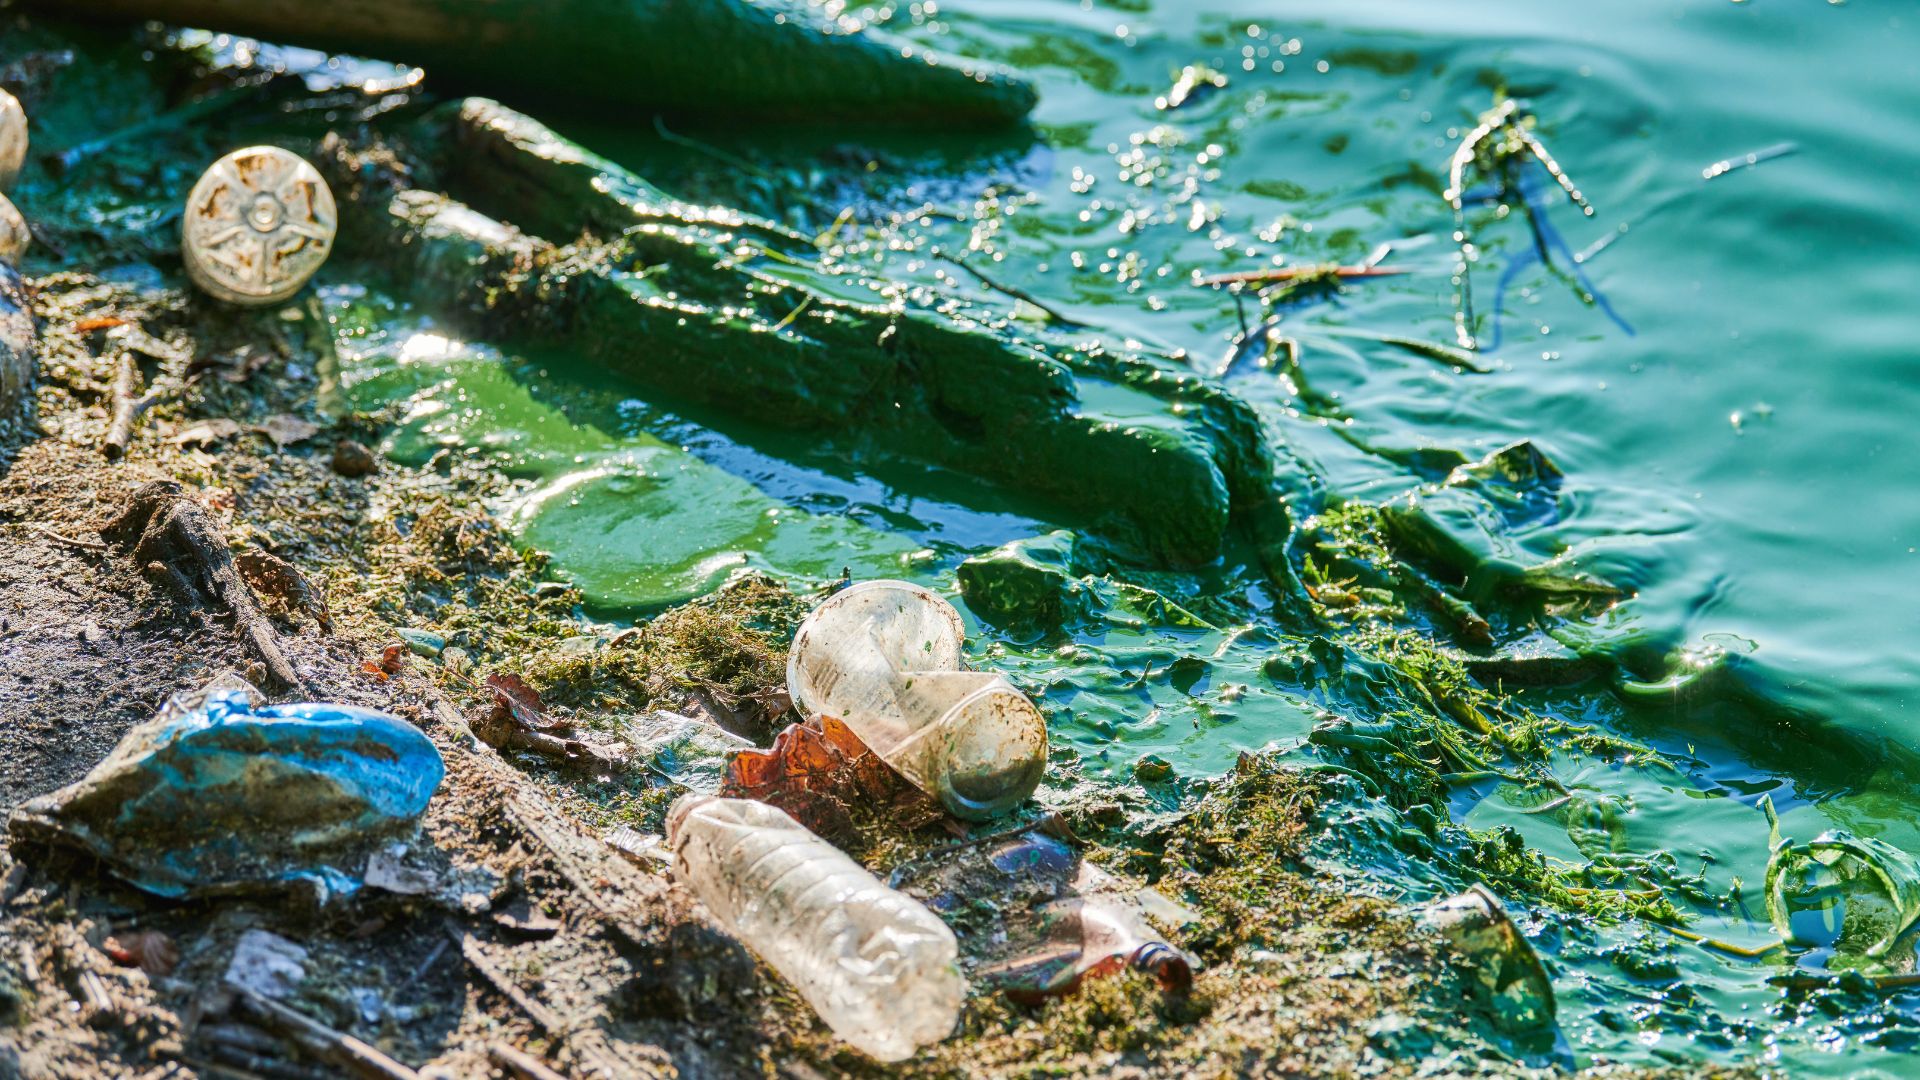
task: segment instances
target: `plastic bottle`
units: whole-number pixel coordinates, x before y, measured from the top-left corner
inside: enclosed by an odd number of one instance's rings
[[[1042,777],[1047,754],[1046,722],[1032,703],[1001,675],[962,670],[964,627],[955,608],[932,592],[906,582],[882,580],[861,583],[838,592],[813,612],[799,630],[789,655],[788,686],[795,703],[806,715],[830,715],[842,721],[882,759],[960,818],[979,820],[1001,814],[1028,798]]]
[[[1419,923],[1438,932],[1468,960],[1469,970],[1487,996],[1496,1023],[1505,1030],[1519,1032],[1551,1025],[1555,1014],[1555,1001],[1550,978],[1536,951],[1507,914],[1499,898],[1478,883],[1465,892],[1428,905],[1419,913]]]
[[[667,838],[675,857],[675,875],[718,921],[796,987],[837,1036],[881,1062],[901,1061],[952,1033],[968,988],[958,968],[958,944],[950,928],[923,905],[889,888],[831,844],[806,830],[779,808],[753,801],[690,794],[677,802],[668,815]]]

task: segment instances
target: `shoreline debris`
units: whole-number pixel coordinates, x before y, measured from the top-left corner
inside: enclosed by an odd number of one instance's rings
[[[191,611],[224,608],[234,617],[236,633],[263,664],[279,689],[304,693],[304,684],[285,652],[279,636],[239,572],[231,549],[206,511],[175,481],[152,481],[134,492],[119,515],[100,529],[101,537],[130,554],[143,575],[170,591],[177,602]]]
[[[741,940],[794,986],[838,1037],[880,1062],[898,1062],[949,1036],[956,1026],[968,986],[958,967],[958,941],[945,922],[918,902],[891,889],[832,844],[810,832],[779,808],[749,800],[690,795],[677,802],[668,815],[667,834],[676,876],[728,932]]]
[[[842,589],[816,607],[796,633],[788,659],[788,691],[803,716],[834,716],[887,764],[959,818],[978,821],[1004,813],[1031,796],[1044,773],[1048,744],[1045,720],[1032,702],[1001,675],[963,669],[964,626],[956,609],[929,590],[903,581],[873,580]]]
[[[190,280],[209,296],[234,304],[253,306],[275,304],[293,297],[327,259],[338,227],[338,212],[332,193],[313,165],[290,151],[275,146],[251,146],[229,153],[210,166],[189,192],[182,220],[181,254]]]
[[[250,684],[228,672],[196,691],[176,694],[149,720],[132,728],[104,760],[78,782],[22,804],[7,823],[14,841],[39,841],[78,848],[100,859],[117,876],[158,897],[184,897],[307,886],[321,902],[358,889],[361,883],[345,868],[364,866],[367,847],[411,830],[444,776],[444,764],[428,737],[386,713],[346,705],[307,703],[267,706]]]

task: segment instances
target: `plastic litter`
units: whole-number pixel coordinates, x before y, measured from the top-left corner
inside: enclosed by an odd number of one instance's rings
[[[274,999],[287,998],[298,989],[305,978],[309,951],[304,947],[267,930],[251,929],[242,934],[237,942],[223,977],[225,986]]]
[[[904,581],[878,580],[850,586],[823,602],[799,628],[789,655],[788,688],[803,716],[835,716],[881,759],[960,818],[980,820],[1002,813],[1024,801],[1039,784],[1048,754],[1045,721],[1034,704],[1000,675],[964,670],[961,659],[965,631],[957,610],[932,592]]]
[[[31,230],[21,213],[7,196],[0,195],[0,261],[17,264],[31,246]]]
[[[926,896],[934,911],[966,910],[972,923],[986,922],[967,937],[972,977],[1024,1003],[1076,992],[1088,978],[1098,979],[1131,968],[1148,973],[1165,993],[1183,993],[1191,988],[1194,962],[1164,938],[1149,919],[1175,927],[1196,921],[1196,914],[1152,889],[1124,880],[1083,859],[1071,844],[1046,832],[1039,828],[984,844],[966,845],[937,858],[932,866],[895,873],[909,895]],[[995,901],[989,910],[979,911],[973,901],[982,896]]]
[[[0,189],[11,189],[25,162],[29,146],[28,122],[22,104],[10,93],[0,89]]]
[[[235,304],[263,305],[285,301],[297,292],[329,256],[337,228],[337,210],[332,194],[317,170],[300,156],[275,146],[253,146],[231,152],[214,163],[193,187],[186,202],[182,227],[182,256],[192,282],[212,297]]]
[[[620,732],[633,749],[637,760],[673,782],[698,793],[711,794],[719,791],[730,754],[755,749],[752,742],[710,723],[664,711],[657,711],[633,717],[621,723]]]
[[[952,1033],[967,991],[958,966],[958,944],[950,928],[924,906],[886,886],[831,844],[807,831],[780,809],[753,801],[690,795],[679,800],[669,813],[667,833],[676,875],[717,920],[796,987],[838,1037],[881,1062],[901,1061]]]
[[[1487,996],[1497,1025],[1509,1031],[1524,1031],[1552,1025],[1556,1007],[1551,982],[1539,956],[1506,912],[1500,900],[1483,886],[1476,885],[1464,893],[1434,903],[1420,912],[1419,921],[1448,940],[1469,962],[1469,969]]]
[[[941,808],[927,795],[881,761],[846,725],[828,715],[790,725],[777,736],[770,750],[748,748],[732,753],[717,793],[726,797],[747,798],[779,807],[812,832],[831,839],[850,837],[856,832],[855,807],[864,808],[891,827],[910,830],[944,818]]]
[[[149,892],[170,897],[282,887],[301,881],[317,889],[319,901],[359,888],[360,880],[342,868],[361,868],[371,850],[411,829],[444,775],[442,760],[428,737],[393,716],[352,706],[308,703],[263,707],[259,694],[239,676],[225,673],[200,690],[173,696],[153,718],[131,729],[110,755],[79,782],[21,805],[8,824],[14,837],[74,845],[101,859],[116,875]]]

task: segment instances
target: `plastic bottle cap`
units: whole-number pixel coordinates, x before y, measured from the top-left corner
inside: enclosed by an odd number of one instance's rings
[[[329,256],[337,229],[337,211],[333,196],[317,170],[300,156],[274,146],[254,146],[232,152],[216,162],[196,183],[188,197],[183,222],[183,260],[194,283],[211,296],[231,303],[257,305],[281,302],[296,293]]]

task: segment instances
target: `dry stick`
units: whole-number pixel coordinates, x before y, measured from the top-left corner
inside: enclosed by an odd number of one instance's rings
[[[567,1026],[561,1017],[513,983],[511,979],[488,959],[480,948],[478,940],[449,920],[446,931],[459,944],[463,957],[493,988],[507,998],[525,1015],[546,1033],[558,1041],[564,1042],[568,1033]]]
[[[111,543],[131,547],[131,555],[144,574],[171,589],[181,603],[198,609],[209,596],[232,614],[238,636],[248,645],[282,689],[305,692],[304,684],[288,659],[277,632],[238,573],[230,548],[204,509],[174,481],[154,481],[137,490],[120,515],[101,529],[102,536]]]
[[[110,460],[117,460],[124,456],[130,446],[134,426],[138,419],[156,405],[167,400],[179,392],[179,388],[152,387],[144,396],[134,397],[139,388],[139,371],[132,352],[122,352],[112,389],[113,411],[110,426],[102,447],[103,454]]]
[[[1002,284],[988,277],[964,261],[943,253],[936,253],[934,257],[960,268],[972,276],[985,287],[1031,305],[1045,313],[1060,326],[1084,328],[1087,324],[1066,316],[1025,290]]]
[[[495,1043],[489,1047],[489,1059],[499,1068],[524,1080],[566,1080],[561,1074],[548,1067],[536,1057],[502,1043]]]
[[[316,1056],[367,1080],[418,1080],[418,1073],[360,1040],[328,1027],[291,1008],[242,988],[234,988],[239,1002],[254,1021],[289,1038]]]
[[[1194,284],[1205,287],[1238,284],[1256,284],[1287,283],[1325,274],[1341,279],[1353,279],[1401,275],[1410,272],[1400,267],[1321,265],[1312,265],[1232,272],[1200,278]]]
[[[138,415],[135,396],[139,388],[139,375],[137,365],[130,351],[121,353],[111,392],[113,401],[112,420],[103,445],[103,452],[109,460],[116,460],[124,456],[130,442],[134,423]]]
[[[105,544],[69,537],[56,531],[49,527],[35,523],[28,523],[27,527],[31,530],[42,534],[56,541],[79,549],[93,551],[104,551],[109,550],[109,546]]]

